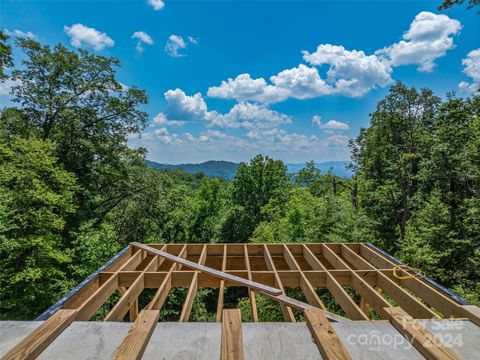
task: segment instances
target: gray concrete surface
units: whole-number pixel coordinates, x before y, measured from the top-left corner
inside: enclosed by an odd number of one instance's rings
[[[0,321],[0,358],[8,352],[13,346],[19,342],[25,337],[32,331],[41,325],[42,321]]]
[[[480,328],[471,322],[469,321],[434,320],[428,320],[422,322],[425,327],[444,344],[452,348],[463,360],[476,360],[480,359]]]
[[[354,322],[332,323],[332,325],[348,351],[351,355],[353,360],[368,360],[372,359],[379,360],[408,360],[425,359],[389,322],[383,321],[379,322]]]
[[[221,336],[221,323],[184,323],[160,322],[156,327],[148,344],[144,354],[141,360],[208,360],[220,358]]]
[[[42,352],[38,358],[40,360],[81,360],[112,359],[117,348],[129,331],[131,324],[128,323],[112,322],[107,323],[103,322],[74,322],[68,328],[63,331],[59,337]]]
[[[206,360],[220,358],[221,330],[221,323],[179,323],[166,322],[158,324],[145,351],[143,360]],[[243,323],[245,360],[318,360],[322,359],[305,323]],[[116,349],[127,334],[131,324],[111,322],[74,322],[40,355],[39,360],[77,360],[111,359]],[[361,322],[333,323],[334,328],[354,360],[414,360],[423,358],[394,327],[387,322]],[[424,326],[447,345],[451,345],[463,360],[480,359],[480,328],[469,321],[429,320],[423,322]],[[9,321],[1,321],[0,326],[0,357],[29,333],[41,324],[41,322]]]
[[[309,330],[305,323],[242,323],[244,342],[245,360],[256,360],[260,359],[271,360],[291,360],[295,359],[310,360],[321,360],[322,358],[312,338]]]

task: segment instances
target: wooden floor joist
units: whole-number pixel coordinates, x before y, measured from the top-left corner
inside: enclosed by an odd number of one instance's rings
[[[280,305],[285,321],[296,321],[292,309],[303,311],[313,337],[324,359],[349,359],[350,356],[337,336],[330,321],[368,321],[376,312],[382,320],[387,320],[428,359],[459,359],[455,352],[439,343],[433,335],[418,323],[419,319],[466,318],[480,327],[480,308],[471,305],[445,289],[402,265],[398,265],[392,257],[373,246],[360,243],[274,244],[144,244],[132,243],[44,314],[46,321],[4,355],[4,359],[34,359],[73,321],[89,321],[94,315],[98,317],[105,309],[109,310],[104,321],[129,321],[133,321],[131,329],[116,353],[116,359],[140,359],[152,334],[170,290],[174,288],[189,287],[178,321],[189,321],[198,288],[219,288],[215,320],[222,321],[222,358],[237,359],[243,358],[240,311],[223,310],[225,288],[232,286],[247,287],[252,321],[258,321],[256,295],[261,295],[277,301]],[[328,312],[317,292],[319,288],[327,290],[349,319]],[[299,288],[309,303],[300,301],[286,295],[286,288]],[[148,294],[144,289],[155,289],[155,294],[147,306],[139,309],[139,305],[144,303]],[[113,294],[118,291],[122,295],[112,307]]]
[[[223,309],[223,305],[225,286],[225,280],[221,278],[220,282],[220,286],[219,286],[217,303],[216,320],[217,322],[221,321],[222,317]],[[226,271],[227,250],[227,246],[223,245],[222,256],[222,267],[221,265],[222,273]]]
[[[226,310],[223,310],[221,337],[221,360],[243,360],[244,358],[243,336],[242,332],[241,313],[239,309],[230,309]]]
[[[113,358],[115,360],[140,360],[143,354],[158,321],[159,317],[159,310],[142,310],[133,324],[123,341],[118,348]]]
[[[184,259],[160,250],[155,249],[149,246],[133,242],[131,245],[139,248],[174,262],[192,269],[197,270],[215,277],[220,278],[231,281],[240,285],[249,287],[253,289],[272,294],[277,295],[281,293],[281,290],[265,285],[244,279],[234,275],[228,274],[212,268],[206,266],[200,265],[191,261]]]
[[[318,348],[324,360],[351,360],[351,357],[330,323],[321,310],[317,309],[306,309],[304,313],[307,324]]]
[[[283,287],[282,283],[277,271],[271,255],[268,249],[264,243],[264,256],[267,267],[269,270],[274,272],[275,284],[281,291],[281,295],[285,297],[285,291]],[[295,317],[292,310],[290,306],[286,305],[284,302],[280,302],[281,310],[285,321],[290,322],[296,322]],[[280,294],[275,294],[278,295]]]
[[[418,351],[428,360],[459,360],[461,359],[452,349],[445,346],[433,335],[416,320],[414,319],[399,307],[389,307],[384,309],[388,315],[391,323],[400,333],[406,337],[409,342],[413,344]]]
[[[47,320],[34,330],[26,337],[17,344],[6,354],[2,358],[2,360],[26,360],[35,359],[59,334],[75,320],[77,314],[77,310],[65,310],[63,309],[58,311]]]

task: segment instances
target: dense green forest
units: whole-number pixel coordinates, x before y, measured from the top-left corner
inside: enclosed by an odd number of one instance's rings
[[[401,259],[476,304],[480,304],[480,97],[460,98],[451,93],[442,100],[428,89],[418,90],[397,82],[372,111],[370,127],[362,130],[351,143],[353,178],[344,180],[330,173],[322,173],[310,162],[296,174],[290,174],[284,162],[259,155],[239,167],[232,181],[181,172],[147,168],[145,150],[127,147],[127,135],[141,132],[147,123],[147,114],[140,109],[148,100],[146,93],[134,87],[125,88],[116,80],[117,59],[94,55],[84,50],[72,51],[60,45],[49,47],[27,39],[18,39],[13,45],[6,35],[0,33],[0,81],[10,77],[17,82],[11,94],[17,106],[1,109],[0,117],[0,319],[31,319],[47,308],[130,241],[176,243],[243,242],[370,242]],[[208,320],[214,317],[211,307],[218,290],[204,289],[198,292],[192,316],[193,320]],[[162,318],[174,319],[181,309],[182,288],[171,292]],[[273,320],[281,315],[279,308],[267,300],[259,298],[260,320]],[[247,308],[246,293],[229,291],[225,298],[227,305]],[[21,65],[13,69],[11,46],[19,47],[26,54]]]

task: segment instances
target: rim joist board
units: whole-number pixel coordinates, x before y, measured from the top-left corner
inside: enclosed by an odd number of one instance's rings
[[[329,358],[331,348],[337,349],[332,353],[341,353],[345,359],[350,358],[329,325],[329,321],[371,321],[375,319],[389,320],[405,337],[416,335],[415,346],[423,353],[421,345],[431,337],[427,331],[414,333],[411,328],[399,325],[399,318],[413,322],[420,319],[463,318],[479,324],[479,312],[477,307],[470,305],[399,262],[394,258],[369,244],[356,243],[272,244],[146,244],[132,243],[42,315],[38,320],[53,319],[42,324],[39,331],[43,340],[19,343],[5,358],[13,360],[18,352],[36,357],[71,321],[98,319],[98,311],[104,304],[113,302],[111,297],[116,291],[120,294],[118,300],[105,312],[104,321],[132,321],[132,329],[117,353],[118,358],[140,358],[170,291],[175,288],[188,288],[181,315],[178,321],[188,321],[197,290],[201,288],[219,288],[216,321],[222,321],[224,290],[229,287],[239,286],[246,287],[253,321],[260,321],[262,308],[257,307],[255,296],[264,296],[279,302],[285,321],[301,320],[291,311],[296,308],[301,311],[323,356]],[[146,306],[140,306],[140,297],[145,289],[155,289],[155,295]],[[431,354],[443,354],[453,359],[457,356],[440,347]],[[290,292],[298,295],[300,291],[303,301],[287,296]]]

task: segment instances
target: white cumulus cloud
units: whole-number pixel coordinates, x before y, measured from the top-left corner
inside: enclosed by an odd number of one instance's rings
[[[4,32],[9,36],[13,36],[25,38],[29,38],[34,40],[38,39],[37,35],[29,31],[25,32],[18,29],[14,29],[13,31],[7,30],[9,29],[4,29]]]
[[[154,10],[158,11],[163,9],[165,6],[165,5],[164,1],[160,0],[148,0],[149,5],[151,5],[152,6]]]
[[[331,94],[332,90],[330,86],[326,84],[324,80],[320,77],[318,69],[301,64],[297,67],[284,70],[273,76],[270,79],[277,89],[282,89],[288,92],[290,98],[303,99],[321,96]]]
[[[242,100],[253,100],[264,103],[272,103],[285,100],[288,96],[288,92],[280,89],[272,85],[268,85],[264,78],[252,79],[249,73],[239,74],[235,79],[230,78],[226,81],[222,81],[220,85],[211,87],[208,90],[207,95],[211,97],[217,98]]]
[[[411,24],[409,29],[403,36],[403,40],[377,51],[377,55],[386,59],[392,66],[396,66],[414,64],[418,64],[418,70],[424,72],[431,72],[435,66],[435,60],[445,55],[447,51],[455,48],[453,36],[459,33],[462,27],[460,22],[443,14],[438,15],[430,12],[423,11],[418,14]]]
[[[186,37],[188,38],[184,40],[183,36],[173,34],[169,36],[164,49],[166,53],[172,57],[184,57],[188,55],[181,51],[187,49],[188,45],[191,44],[198,45],[198,40],[190,36]]]
[[[243,128],[247,129],[258,128],[268,128],[291,123],[292,121],[291,117],[273,110],[269,109],[266,105],[254,104],[246,102],[241,102],[234,105],[225,115],[216,113],[215,116],[211,117],[211,121],[210,126],[222,128],[226,127],[235,128]]]
[[[381,61],[381,59],[374,55],[366,55],[363,51],[351,50],[347,50],[342,46],[327,44],[322,44],[317,47],[316,52],[310,53],[307,51],[303,51],[303,59],[310,64],[316,66],[328,65],[327,78],[327,83],[331,84],[334,88],[333,92],[343,95],[357,97],[365,94],[376,87],[383,87],[393,82],[391,76],[392,70],[389,64]]]
[[[115,43],[106,33],[102,33],[93,28],[91,28],[79,23],[69,26],[64,26],[64,30],[70,38],[71,45],[76,47],[80,47],[85,45],[91,47],[96,50],[102,50],[106,47],[112,47]]]
[[[480,87],[480,47],[479,49],[473,50],[468,53],[466,58],[462,59],[462,64],[464,68],[463,72],[472,79],[471,83],[463,81],[459,84],[459,88],[463,90],[467,90],[473,92],[479,91]]]
[[[131,38],[133,39],[137,39],[136,50],[138,52],[143,52],[144,50],[142,44],[153,45],[154,43],[150,35],[145,32],[141,31],[137,31],[132,34]]]
[[[246,129],[259,128],[267,128],[292,123],[291,117],[268,108],[266,105],[242,101],[236,104],[226,113],[220,113],[216,111],[209,111],[206,103],[201,94],[197,93],[192,96],[187,95],[183,90],[179,89],[166,91],[164,95],[167,102],[167,106],[165,111],[157,115],[152,122],[152,126],[181,126],[190,121],[206,122],[206,125],[211,128],[242,128]]]
[[[331,130],[346,130],[350,129],[350,126],[346,123],[336,120],[329,120],[328,122],[324,123],[321,122],[321,116],[315,114],[312,118],[312,125],[318,127],[322,129]]]
[[[180,121],[199,121],[210,120],[212,116],[216,116],[214,112],[209,112],[206,104],[201,94],[197,93],[192,96],[185,95],[185,92],[178,88],[174,90],[168,90],[164,95],[167,102],[167,107],[164,113],[165,117],[169,120]]]

